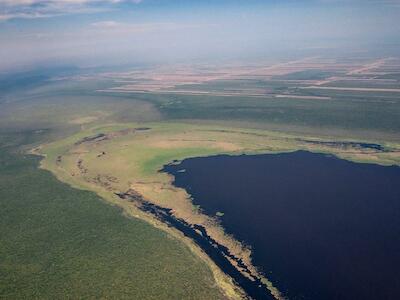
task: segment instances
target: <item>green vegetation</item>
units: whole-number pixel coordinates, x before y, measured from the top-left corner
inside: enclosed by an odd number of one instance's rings
[[[384,101],[385,97],[363,93],[353,93],[346,91],[299,90],[299,95],[320,96],[327,96],[334,97],[333,100],[329,100],[270,98],[271,97],[259,98],[240,96],[231,96],[227,97],[206,95],[161,95],[153,94],[149,95],[135,94],[130,97],[141,99],[153,103],[167,119],[187,119],[228,121],[232,124],[237,121],[254,123],[250,126],[269,128],[269,126],[293,126],[305,133],[317,134],[324,130],[329,130],[334,134],[345,132],[346,136],[353,137],[362,136],[364,139],[366,134],[360,134],[361,131],[370,131],[369,138],[385,136],[390,139],[398,139],[398,133],[400,129],[399,117],[400,113],[400,104],[399,95],[395,95],[388,101]]]
[[[256,272],[251,263],[250,251],[231,237],[226,235],[215,218],[202,214],[201,208],[194,207],[187,192],[173,186],[171,177],[159,171],[166,163],[186,158],[219,154],[265,153],[286,152],[301,149],[317,152],[332,153],[350,160],[391,165],[400,163],[400,145],[393,143],[383,145],[389,150],[379,150],[363,147],[356,143],[345,143],[347,141],[323,140],[310,136],[301,136],[263,130],[233,128],[214,125],[207,125],[165,122],[145,123],[148,130],[133,130],[144,124],[126,123],[89,127],[65,139],[44,145],[38,150],[47,156],[43,161],[42,167],[51,171],[61,180],[73,186],[94,191],[103,198],[122,207],[129,214],[143,219],[151,223],[156,222],[152,217],[138,210],[135,203],[120,200],[114,193],[134,192],[154,204],[171,209],[176,217],[183,219],[187,222],[204,226],[212,238],[230,249],[231,253],[238,257]],[[212,262],[208,263],[218,283],[222,286],[226,286],[226,280],[220,277]],[[187,240],[183,241],[197,253],[196,247]],[[164,229],[174,235],[174,230],[164,225]],[[101,139],[92,139],[100,134],[103,134]],[[274,293],[280,293],[271,287]]]
[[[247,79],[239,80],[217,80],[195,85],[179,85],[175,90],[194,89],[211,93],[202,95],[156,93],[136,93],[132,92],[122,93],[100,91],[119,85],[110,79],[92,77],[85,80],[73,79],[41,82],[41,84],[17,93],[8,94],[4,97],[0,113],[0,127],[7,128],[21,127],[23,123],[30,128],[55,128],[65,136],[70,133],[72,126],[76,132],[83,125],[116,122],[126,122],[172,120],[182,122],[222,122],[234,127],[245,127],[269,129],[279,129],[287,132],[319,135],[327,133],[332,136],[337,136],[375,140],[392,140],[399,141],[400,121],[400,93],[304,89],[307,84],[297,84],[289,79],[322,79],[335,73],[322,70],[306,70],[281,76],[288,79],[274,80]],[[211,92],[228,92],[233,90],[242,91],[244,95],[216,96]],[[265,91],[266,96],[254,97],[246,96],[253,90]],[[361,83],[334,81],[326,85],[360,85]],[[300,95],[311,99],[284,98],[284,95]],[[329,99],[313,99],[313,97],[328,97]]]
[[[182,243],[143,221],[122,216],[122,210],[105,203],[93,193],[74,189],[56,179],[49,172],[38,169],[39,157],[14,153],[15,147],[22,142],[30,141],[31,132],[22,133],[4,134],[0,136],[0,278],[0,299],[133,299],[212,299],[221,298],[222,294],[216,287],[210,269]]]
[[[27,74],[10,81],[0,81],[0,87],[8,87],[0,97],[0,298],[169,298],[173,299],[188,298],[213,299],[228,295],[236,298],[238,294],[231,281],[191,241],[137,208],[135,203],[120,200],[114,193],[133,190],[149,201],[161,206],[171,208],[175,215],[190,223],[203,225],[214,239],[226,246],[255,272],[251,265],[250,251],[225,234],[217,220],[224,212],[218,212],[214,218],[203,215],[200,207],[193,206],[187,193],[172,186],[172,178],[158,171],[163,165],[176,159],[215,154],[267,153],[291,151],[300,149],[334,154],[346,159],[384,164],[399,164],[400,93],[361,91],[305,89],[308,85],[289,80],[322,80],[334,74],[324,70],[306,70],[265,79],[217,80],[191,85],[180,85],[164,93],[115,92],[108,89],[119,85],[111,79],[93,74],[85,78],[68,78],[64,80],[53,80],[53,73]],[[36,169],[40,158],[15,153],[16,149],[28,150],[39,145],[37,151],[46,155],[40,165],[54,174],[58,180],[46,171]],[[80,140],[100,133],[107,134],[107,139],[75,144]],[[380,143],[385,150],[362,147],[357,142]],[[173,94],[174,90],[180,92],[194,88],[210,94]],[[150,127],[150,130],[131,130],[139,127]],[[252,90],[259,94],[251,96]]]

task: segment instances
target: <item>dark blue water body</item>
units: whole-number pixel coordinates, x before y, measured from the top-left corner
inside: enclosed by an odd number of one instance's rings
[[[221,222],[226,231],[253,248],[253,261],[275,285],[291,299],[400,299],[400,168],[350,162],[331,156],[301,151],[281,154],[229,156],[225,155],[187,159],[180,163],[166,166],[163,170],[175,175],[175,185],[186,189],[193,197],[194,203],[200,205],[206,214],[213,215],[223,211]]]

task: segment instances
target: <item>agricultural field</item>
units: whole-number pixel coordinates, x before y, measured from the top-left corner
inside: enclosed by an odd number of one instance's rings
[[[315,134],[340,135],[346,137],[360,137],[366,139],[380,138],[394,140],[398,140],[400,105],[400,82],[397,75],[400,68],[400,62],[397,58],[348,60],[313,58],[302,59],[278,63],[266,62],[255,65],[238,63],[228,66],[186,66],[164,67],[121,72],[98,73],[85,76],[71,77],[78,82],[92,84],[97,81],[106,82],[109,87],[90,91],[97,94],[145,101],[152,104],[159,112],[162,119],[207,121],[212,122],[218,121],[226,123],[230,126],[270,129]]]

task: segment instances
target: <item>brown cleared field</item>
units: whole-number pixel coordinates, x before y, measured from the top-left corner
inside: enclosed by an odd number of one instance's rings
[[[373,60],[356,60],[344,63],[339,60],[316,57],[309,57],[303,59],[271,63],[266,61],[255,64],[234,63],[229,65],[189,65],[163,66],[147,69],[128,72],[96,74],[95,78],[115,81],[115,86],[105,89],[98,89],[99,92],[128,94],[133,93],[192,95],[204,95],[224,97],[274,97],[281,98],[280,94],[282,89],[293,95],[285,98],[311,99],[319,99],[315,97],[326,97],[322,95],[296,95],[295,89],[352,91],[353,92],[396,93],[400,92],[400,82],[396,75],[400,70],[399,58],[385,58]]]

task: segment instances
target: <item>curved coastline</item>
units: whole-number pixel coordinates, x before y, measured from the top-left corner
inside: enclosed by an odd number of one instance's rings
[[[189,197],[183,190],[175,188],[172,183],[173,177],[166,174],[161,178],[153,173],[167,163],[189,157],[205,156],[229,153],[236,155],[246,153],[250,154],[291,152],[305,144],[303,141],[288,140],[301,144],[287,144],[288,137],[266,132],[260,132],[252,130],[235,131],[203,126],[189,126],[181,127],[176,124],[169,124],[166,130],[164,124],[156,124],[150,123],[143,133],[125,129],[138,124],[117,124],[88,129],[74,136],[47,146],[43,154],[49,154],[40,166],[53,172],[61,180],[75,187],[94,191],[102,198],[113,204],[121,206],[128,215],[142,219],[158,228],[167,232],[181,240],[210,266],[217,283],[229,298],[240,298],[244,296],[232,282],[232,278],[221,271],[221,266],[215,263],[206,252],[191,238],[187,238],[182,231],[173,228],[155,216],[149,209],[141,210],[139,206],[128,201],[123,201],[116,194],[123,194],[131,188],[139,193],[149,204],[154,205],[151,210],[156,213],[167,209],[169,213],[163,212],[164,216],[173,217],[175,221],[183,220],[190,225],[187,229],[194,230],[196,234],[201,233],[201,228],[206,228],[206,234],[199,234],[203,237],[210,238],[207,242],[212,244],[213,241],[230,250],[227,257],[237,270],[249,270],[247,276],[251,275],[262,283],[262,288],[267,288],[276,299],[284,299],[267,279],[262,277],[252,265],[249,259],[250,252],[242,253],[242,249],[236,247],[240,244],[224,233],[223,229],[218,223],[206,223],[215,219],[205,216],[204,220],[198,211],[188,212],[194,219],[186,219],[185,211],[177,211],[176,206],[183,205],[191,210],[195,208]],[[186,151],[169,153],[166,157],[162,156],[162,160],[154,160],[152,156],[146,158],[140,162],[150,169],[151,173],[137,174],[133,177],[128,178],[128,186],[119,182],[112,182],[104,186],[101,181],[93,182],[89,176],[99,174],[99,170],[92,171],[92,167],[96,168],[100,160],[114,161],[111,150],[125,149],[129,144],[134,146],[145,138],[146,146],[161,148],[162,152],[168,141],[159,140],[159,135],[163,138],[181,133],[177,139],[171,139],[172,143],[176,143],[177,147]],[[179,199],[172,207],[158,197],[168,191],[172,193],[169,197],[177,195]],[[104,151],[102,155],[97,155],[98,150],[108,146],[111,139],[113,149]],[[202,139],[203,134],[212,134],[216,136],[218,142],[208,139]],[[184,149],[185,145],[193,146],[194,142],[206,148]],[[269,147],[264,148],[263,144],[253,144],[247,139],[253,139],[261,141]],[[101,170],[111,172],[115,166],[108,164]],[[97,137],[85,143],[78,142],[89,137]],[[97,135],[103,132],[107,133],[107,139]],[[231,138],[234,133],[234,141],[225,142],[227,137]],[[199,136],[197,140],[193,140],[193,133]],[[118,174],[123,179],[126,174]],[[253,148],[246,148],[249,144]],[[137,148],[142,152],[144,148]],[[369,159],[368,152],[365,157]],[[323,147],[333,146],[330,144]]]
[[[235,194],[230,193],[229,196],[223,196],[222,190],[225,191],[228,187],[223,185],[218,193],[218,188],[219,184],[225,181],[221,179],[222,173],[218,172],[223,164],[224,158],[229,159],[231,162],[235,160],[243,159],[251,159],[255,160],[257,157],[261,158],[265,155],[260,155],[214,155],[209,157],[189,158],[184,160],[179,163],[174,163],[167,166],[162,170],[167,172],[174,177],[173,185],[177,187],[185,189],[191,196],[194,205],[199,205],[204,213],[210,216],[213,216],[222,211],[222,217],[227,216],[231,213],[234,213],[228,208],[234,206],[237,212],[238,210],[238,205],[233,204],[230,202],[235,202],[232,198]],[[375,174],[374,170],[380,170],[390,177],[379,181],[385,186],[391,182],[391,187],[395,186],[393,182],[400,174],[398,165],[388,166],[383,166],[375,164],[361,163],[357,163],[353,161],[345,160],[342,159],[333,154],[319,153],[314,153],[302,151],[295,151],[292,153],[278,154],[265,154],[266,159],[268,157],[273,159],[274,155],[279,161],[279,157],[287,157],[289,160],[289,157],[293,156],[289,162],[294,163],[294,161],[292,161],[296,155],[299,157],[304,154],[304,159],[308,157],[320,162],[318,162],[318,166],[321,167],[319,164],[324,160],[326,160],[325,164],[330,161],[332,165],[332,163],[339,164],[342,166],[348,166],[345,168],[356,168],[360,170],[353,174],[360,174],[361,170],[365,170],[366,174]],[[236,216],[229,219],[228,224],[221,220],[221,226],[223,226],[227,229],[229,234],[232,234],[234,238],[238,239],[240,241],[247,243],[251,246],[256,246],[253,244],[248,240],[243,241],[243,236],[244,232],[248,232],[247,226],[241,225],[236,225],[239,221],[246,223],[247,218],[248,214],[236,213]],[[253,254],[257,254],[257,258],[254,262],[256,268],[260,268],[263,272],[259,273],[262,274],[265,272],[269,273],[271,270],[268,269],[268,265],[265,265],[265,260],[262,260],[264,264],[260,265],[260,252],[256,252],[252,252]],[[378,211],[382,211],[386,212],[387,210],[386,208],[376,211],[377,207],[373,206],[370,210],[368,207],[364,209],[360,211],[361,215],[354,211],[356,218],[360,218],[360,216],[368,215],[372,209],[378,213]],[[277,277],[269,278],[273,280],[273,284],[277,285],[278,289],[285,292],[284,296],[294,297],[294,294],[286,294],[288,286],[282,285],[277,281]],[[236,202],[241,203],[247,203],[244,205],[252,207],[254,203],[248,203],[247,198],[244,198],[239,201],[239,198],[237,198]],[[393,196],[394,198],[396,194],[396,190],[395,188],[391,194],[386,200],[391,200],[388,205],[392,205],[393,201]],[[227,181],[228,186],[233,186],[231,180],[224,177]],[[357,205],[361,205],[363,203],[364,198],[359,200],[361,201],[356,201]],[[230,174],[235,173],[235,171],[228,167],[227,169]],[[207,176],[207,174],[215,172],[220,175]],[[261,253],[265,253],[268,248],[261,248]],[[237,174],[245,170],[235,169]],[[302,168],[306,168],[304,162],[301,162]],[[216,201],[215,203],[216,198],[220,198],[225,200]],[[349,213],[348,211],[346,212],[341,208],[341,213]],[[252,217],[256,218],[261,217],[257,214]],[[341,204],[337,207],[344,207],[342,201]],[[370,200],[364,199],[368,201],[365,203],[371,203]],[[249,224],[252,229],[254,232],[254,227]],[[257,211],[262,211],[259,206]],[[273,168],[270,172],[275,173]],[[281,174],[277,174],[278,177],[283,175]],[[220,158],[220,163],[216,162]],[[270,222],[268,226],[273,226]],[[259,248],[255,247],[254,251],[255,251]],[[329,207],[335,207],[330,204]],[[383,175],[383,173],[379,172],[379,174]],[[235,176],[227,176],[230,178]],[[192,179],[184,179],[188,177]],[[254,194],[252,194],[252,198],[254,198]],[[386,213],[382,214],[386,217]],[[240,235],[236,235],[239,231]],[[263,224],[258,224],[259,227]],[[361,186],[358,184],[354,183],[358,186]],[[346,225],[339,222],[339,224]],[[371,204],[364,204],[367,205],[373,205]],[[182,170],[186,170],[183,173]],[[273,205],[271,202],[269,205]],[[237,227],[241,228],[241,229],[235,228]],[[238,232],[234,230],[238,229]],[[332,228],[329,227],[331,231]],[[318,297],[314,299],[319,299]],[[225,201],[225,204],[222,202]],[[228,227],[225,227],[226,224]],[[257,246],[260,246],[258,243]],[[238,191],[236,188],[236,192]],[[289,215],[289,219],[291,218]],[[280,224],[279,222],[276,224]],[[353,223],[356,225],[357,223]],[[200,188],[205,187],[207,188]]]
[[[212,274],[217,285],[220,289],[227,299],[248,299],[248,294],[237,283],[232,281],[234,279],[225,273],[221,268],[204,250],[201,246],[197,244],[195,240],[190,237],[191,233],[195,235],[196,231],[192,232],[190,225],[186,228],[183,220],[176,219],[171,213],[168,213],[169,217],[164,220],[158,216],[160,211],[170,211],[166,208],[158,207],[159,211],[154,205],[149,202],[147,208],[142,209],[135,205],[131,207],[131,201],[115,201],[115,199],[123,199],[122,194],[115,194],[113,198],[107,193],[94,189],[90,189],[77,182],[67,180],[63,175],[50,168],[44,163],[48,154],[40,152],[42,145],[30,150],[26,153],[37,156],[41,158],[38,168],[49,171],[60,181],[67,184],[73,188],[95,192],[102,200],[111,205],[117,205],[123,209],[123,213],[128,217],[137,218],[144,221],[158,229],[163,231],[177,239],[189,248],[192,253],[202,260],[209,267]],[[254,290],[250,293],[262,295],[260,299],[275,299],[268,294],[268,291],[263,290],[263,282],[259,289],[251,283],[249,283],[250,289]],[[169,224],[168,219],[177,224],[181,223],[183,231]],[[221,257],[222,262],[230,265],[230,262],[224,262],[224,256]],[[147,209],[153,205],[153,211]],[[244,282],[248,283],[247,278],[243,278]],[[203,243],[208,248],[207,241]],[[243,277],[238,275],[239,280]]]
[[[275,299],[269,290],[267,285],[259,278],[255,276],[250,272],[245,264],[238,258],[231,254],[228,248],[220,244],[207,234],[206,227],[199,225],[192,225],[181,219],[175,217],[170,209],[161,207],[144,200],[138,195],[127,192],[116,194],[120,199],[138,203],[140,209],[147,213],[150,213],[163,223],[176,229],[181,232],[199,246],[213,261],[224,273],[231,277],[240,288],[244,290],[247,295],[254,299],[267,300],[271,300]],[[240,271],[232,264],[230,260],[235,261],[243,271]]]

